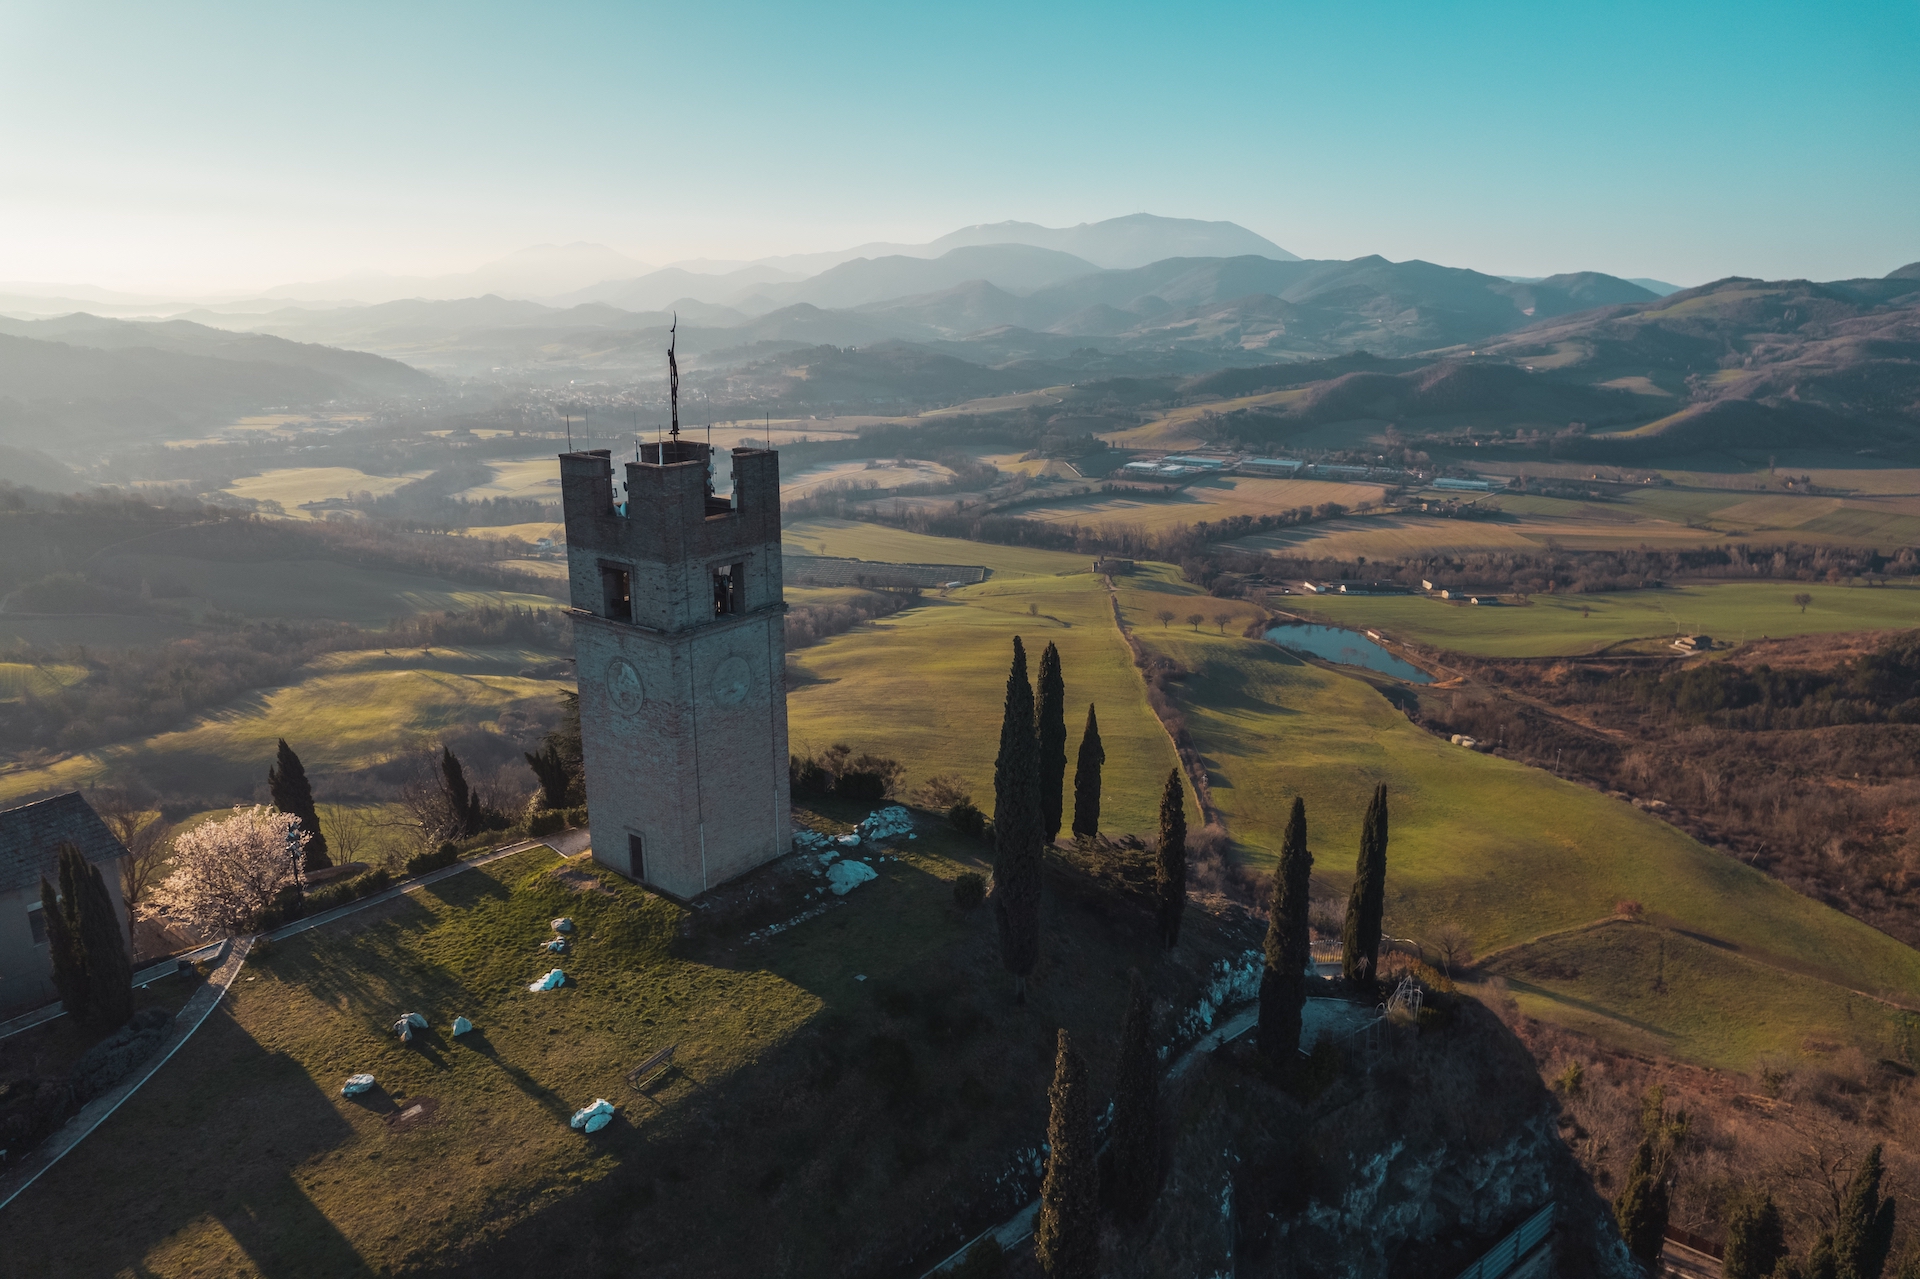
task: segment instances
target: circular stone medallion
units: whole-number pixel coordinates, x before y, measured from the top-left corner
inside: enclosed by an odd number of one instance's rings
[[[720,663],[715,672],[712,689],[715,700],[724,705],[736,705],[744,699],[750,687],[751,671],[745,660],[738,656],[730,656]]]
[[[606,676],[609,698],[617,709],[626,714],[636,714],[644,703],[644,688],[639,674],[633,665],[624,657],[615,657],[606,667]]]

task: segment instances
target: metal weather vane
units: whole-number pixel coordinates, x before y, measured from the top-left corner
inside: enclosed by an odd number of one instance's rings
[[[677,340],[677,312],[675,312],[670,330],[670,344],[668,353],[671,409],[672,422],[670,434],[677,442],[679,429],[677,406],[678,380],[677,361],[675,351]]]

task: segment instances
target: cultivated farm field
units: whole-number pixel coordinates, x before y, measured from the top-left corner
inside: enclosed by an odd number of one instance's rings
[[[1385,490],[1378,485],[1236,476],[1202,479],[1170,493],[1144,489],[1092,494],[1015,507],[1009,513],[1024,519],[1095,526],[1130,525],[1161,532],[1175,526],[1242,516],[1258,516],[1334,502],[1352,509],[1380,502]]]
[[[1390,638],[1416,641],[1439,648],[1486,657],[1566,656],[1595,653],[1618,643],[1647,637],[1705,634],[1723,642],[1920,626],[1920,588],[1898,585],[1879,587],[1768,581],[1763,583],[1692,583],[1654,590],[1530,596],[1526,601],[1474,606],[1419,595],[1359,596],[1324,595],[1290,596],[1278,603],[1289,611],[1351,628],[1379,630]],[[1813,598],[1803,613],[1792,597],[1803,592]]]

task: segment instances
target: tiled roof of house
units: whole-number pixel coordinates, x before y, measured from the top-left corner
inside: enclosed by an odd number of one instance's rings
[[[125,850],[78,791],[0,812],[0,893],[35,887],[43,875],[51,878],[57,865],[59,844],[73,841],[90,862],[101,862],[126,855]]]

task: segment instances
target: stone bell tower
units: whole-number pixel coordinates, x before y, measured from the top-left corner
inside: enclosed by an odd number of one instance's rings
[[[681,439],[675,436],[641,448],[618,486],[607,449],[560,454],[585,770],[596,861],[678,898],[690,898],[788,851],[791,843],[778,454],[768,449],[732,449],[733,489],[729,498],[712,493],[710,446]]]

